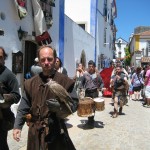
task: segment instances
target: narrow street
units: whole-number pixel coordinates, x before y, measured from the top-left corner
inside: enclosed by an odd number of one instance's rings
[[[129,100],[128,105],[124,107],[123,111],[123,115],[118,116],[118,118],[113,118],[112,119],[111,114],[113,110],[113,106],[111,104],[111,99],[109,98],[105,98],[105,110],[100,112],[96,112],[95,117],[95,128],[93,129],[88,130],[84,130],[82,126],[87,120],[87,118],[82,117],[78,117],[76,112],[73,116],[69,116],[67,122],[66,122],[70,136],[77,150],[132,150],[148,150],[150,147],[150,118],[149,120],[150,112],[150,108],[146,108],[142,106],[142,102],[140,101],[135,101]],[[19,143],[15,142],[12,138],[12,131],[9,132],[9,142],[10,150],[26,150],[27,129],[26,125],[22,132],[22,137],[20,142]]]

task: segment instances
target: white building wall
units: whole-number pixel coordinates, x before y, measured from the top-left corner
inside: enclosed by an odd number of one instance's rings
[[[121,58],[124,58],[125,56],[125,49],[128,43],[124,40],[122,38],[118,38],[115,43],[116,51],[115,50],[116,56],[117,59],[119,56],[119,52],[121,52]],[[120,46],[119,48],[118,43],[120,40]]]
[[[4,36],[0,36],[0,46],[3,46],[6,51],[9,55],[7,60],[6,61],[6,65],[11,71],[12,69],[12,52],[16,52],[20,51],[24,53],[24,41],[27,39],[24,39],[20,41],[18,37],[18,32],[17,32],[21,25],[22,30],[26,31],[28,32],[28,36],[27,38],[32,35],[32,33],[34,30],[33,18],[32,14],[31,1],[27,0],[28,15],[24,18],[21,21],[19,18],[16,10],[13,1],[9,0],[5,0],[1,6],[0,4],[0,12],[2,12],[6,15],[6,19],[4,20],[0,20],[0,29],[4,30],[5,34]],[[81,52],[83,49],[86,53],[86,59],[87,63],[90,59],[94,60],[94,55],[92,52],[94,48],[94,41],[93,37],[86,32],[71,20],[67,17],[65,17],[65,30],[64,34],[65,38],[64,49],[64,65],[68,71],[69,76],[73,77],[75,72],[76,66],[76,61],[80,60]],[[59,0],[55,0],[55,7],[53,7],[53,24],[49,31],[52,41],[51,45],[55,47],[58,55],[59,53],[59,4]],[[16,75],[19,82],[21,84],[23,78],[23,73],[17,73]]]
[[[103,1],[99,1],[100,4],[97,6],[101,6],[98,8],[99,10],[97,13],[98,22],[97,35],[97,43],[98,47],[97,48],[99,49],[97,49],[99,53],[99,55],[102,54],[106,55],[104,56],[111,59],[113,58],[112,43],[113,38],[111,28],[109,23],[104,21],[104,17],[102,16],[103,10]],[[106,27],[106,43],[104,43],[104,30]],[[110,40],[111,38],[111,42]]]
[[[90,6],[91,0],[65,0],[65,14],[75,22],[78,24],[82,24],[82,23],[86,24],[86,30],[89,34],[90,32]]]
[[[75,75],[76,66],[76,62],[80,62],[81,54],[82,50],[84,50],[86,55],[86,66],[89,60],[94,60],[94,56],[93,51],[95,44],[95,40],[91,35],[86,32],[81,28],[74,22],[69,18],[66,15],[65,20],[65,36],[64,59],[64,65],[67,70],[69,70],[68,74],[71,78],[72,77]]]
[[[113,36],[110,23],[111,16],[110,13],[111,8],[111,4],[110,2],[112,1],[107,1],[107,5],[109,14],[109,18],[105,17],[107,18],[107,21],[105,21],[103,14],[104,4],[104,0],[100,0],[99,2],[98,0],[97,21],[98,25],[97,30],[97,45],[98,45],[97,47],[98,55],[103,54],[104,54],[104,57],[108,59],[108,58],[113,59],[113,51],[112,46]],[[106,43],[104,43],[104,31],[106,27]]]
[[[119,48],[117,44],[116,45],[116,56],[118,59],[119,55],[120,54],[118,54],[120,50],[121,52],[121,58],[124,58],[125,56],[125,52],[126,44],[121,44],[121,49]]]
[[[96,45],[93,50],[93,54],[95,54],[95,48],[96,50],[96,63],[98,66],[98,57],[102,54],[104,54],[105,58],[108,58],[113,59],[113,55],[112,44],[113,36],[110,24],[110,21],[111,17],[109,17],[109,21],[107,23],[104,19],[103,12],[104,4],[104,0],[98,0],[97,9],[95,11],[97,15],[97,19],[96,16],[92,16],[91,11],[91,5],[92,1],[94,3],[97,1],[87,0],[65,0],[65,14],[71,18],[71,19],[77,23],[82,22],[87,22],[87,32],[89,33],[91,32],[91,28],[93,28],[93,26],[91,26],[91,16],[96,18],[92,18],[96,23],[97,21],[97,27],[95,28],[95,24],[94,26],[95,30],[96,30],[95,33],[92,33],[94,38],[96,38],[95,41],[96,39],[95,43]],[[104,43],[104,29],[107,28],[106,35],[106,40],[107,44],[105,46]],[[107,1],[108,5],[109,6],[107,6],[110,14],[111,10],[111,1]],[[111,16],[111,14],[108,15]]]
[[[150,40],[150,38],[145,38],[143,39],[144,38],[140,39],[139,50],[143,51],[142,52],[142,57],[146,55],[147,41]]]
[[[87,64],[90,59],[94,60],[94,52],[93,54],[94,49],[94,45],[95,45],[94,41],[95,41],[93,37],[89,34],[86,32],[80,27],[71,19],[67,16],[65,14],[64,33],[64,61],[63,66],[67,69],[68,73],[69,76],[72,77],[75,75],[76,66],[76,62],[79,62],[80,60],[81,55],[81,51],[84,50],[86,54],[86,62]],[[59,0],[56,0],[55,2],[55,6],[53,9],[53,24],[49,31],[50,34],[52,38],[52,42],[51,44],[56,48],[58,56],[59,57],[59,16]],[[79,8],[75,9],[71,9],[71,11],[76,11],[76,13],[77,13]],[[74,7],[78,7],[77,2],[73,3],[77,6]],[[67,5],[70,5],[71,2],[68,2]],[[88,15],[84,14],[83,17],[85,17]],[[81,21],[79,20],[78,20],[79,22]],[[70,8],[72,8],[71,6]],[[77,16],[76,14],[75,16]]]
[[[57,53],[60,53],[58,52],[59,48],[59,0],[55,0],[55,7],[52,8],[53,22],[52,26],[49,30],[50,35],[52,39],[52,41],[51,45],[56,48]]]
[[[19,51],[23,52],[22,43],[23,45],[23,40],[21,41],[19,40],[18,35],[18,31],[21,25],[21,29],[28,32],[28,35],[32,35],[32,31],[34,30],[33,23],[33,21],[31,13],[31,1],[29,0],[27,0],[28,14],[24,19],[20,20],[18,16],[17,11],[16,12],[14,1],[10,0],[5,0],[0,6],[0,13],[4,13],[6,18],[3,21],[0,17],[0,29],[4,30],[4,36],[0,36],[0,46],[4,47],[5,50],[8,54],[8,58],[6,61],[5,65],[11,70],[12,70],[12,53],[15,53]],[[21,82],[21,78],[23,78],[23,74],[21,73],[20,73],[16,74],[16,75],[20,85]]]
[[[69,18],[65,16],[64,33],[64,65],[68,71],[69,77],[73,77],[75,72],[76,66],[76,62],[80,60],[81,55],[81,51],[84,50],[86,54],[86,64],[90,59],[94,60],[95,40],[88,32],[90,32],[90,8],[91,0],[86,0],[86,4],[84,0],[66,0],[66,4],[70,9],[73,13],[73,17],[77,23],[87,22],[87,32],[86,32]],[[27,0],[28,15],[20,21],[15,6],[14,1],[9,0],[5,0],[0,7],[0,13],[3,12],[6,16],[6,20],[0,20],[0,29],[4,29],[4,36],[0,36],[0,46],[4,47],[9,55],[6,61],[6,66],[10,69],[12,69],[12,52],[16,52],[20,51],[24,53],[25,49],[24,44],[25,40],[31,40],[35,41],[34,37],[31,35],[34,30],[33,18],[32,11],[32,5],[30,0]],[[55,7],[53,7],[53,24],[49,31],[50,35],[52,39],[52,45],[56,48],[58,55],[59,53],[59,4],[60,0],[55,0]],[[104,53],[107,57],[111,58],[112,51],[106,47],[103,47],[103,35],[105,24],[104,19],[102,15],[98,14],[97,44],[97,55]],[[25,31],[28,32],[28,36],[20,41],[18,37],[18,31],[20,27]],[[23,77],[23,73],[17,73],[16,75],[19,82],[21,84]],[[103,5],[98,4],[102,12],[103,9]],[[109,31],[106,35],[109,36]],[[103,3],[101,0],[99,3]]]

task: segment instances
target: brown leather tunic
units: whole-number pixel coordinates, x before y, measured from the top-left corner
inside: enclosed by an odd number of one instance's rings
[[[27,150],[75,150],[75,148],[68,134],[68,132],[65,124],[63,119],[59,120],[59,122],[65,133],[63,134],[66,136],[58,136],[53,142],[48,144],[45,140],[45,136],[46,136],[49,131],[49,133],[51,132],[51,128],[43,127],[48,123],[47,120],[48,116],[52,117],[55,121],[54,127],[55,126],[59,126],[55,114],[51,114],[46,104],[45,105],[45,100],[52,98],[56,98],[55,97],[50,91],[47,86],[43,85],[47,82],[47,78],[40,74],[30,79],[25,82],[25,89],[26,97],[29,108],[27,113],[29,113],[32,115],[33,119],[29,125],[28,138]],[[74,85],[74,81],[68,77],[60,73],[56,72],[51,77],[52,79],[64,87],[67,91],[71,91],[72,90]],[[16,118],[15,125],[17,128],[18,124],[24,124],[22,123],[21,123],[21,114],[17,114],[19,115],[16,115],[20,117]],[[24,112],[24,114],[22,113],[23,116],[25,114],[26,108],[23,108],[23,105],[22,108],[20,106],[18,112]]]

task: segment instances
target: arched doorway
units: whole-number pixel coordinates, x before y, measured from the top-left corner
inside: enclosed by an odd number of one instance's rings
[[[34,63],[34,59],[37,57],[37,51],[38,45],[32,41],[25,41],[25,46],[24,61],[24,77],[25,75],[25,74],[29,72],[31,67]]]

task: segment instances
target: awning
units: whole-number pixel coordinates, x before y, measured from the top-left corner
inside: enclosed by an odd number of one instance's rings
[[[149,63],[150,61],[150,57],[142,57],[141,60],[142,63]]]

